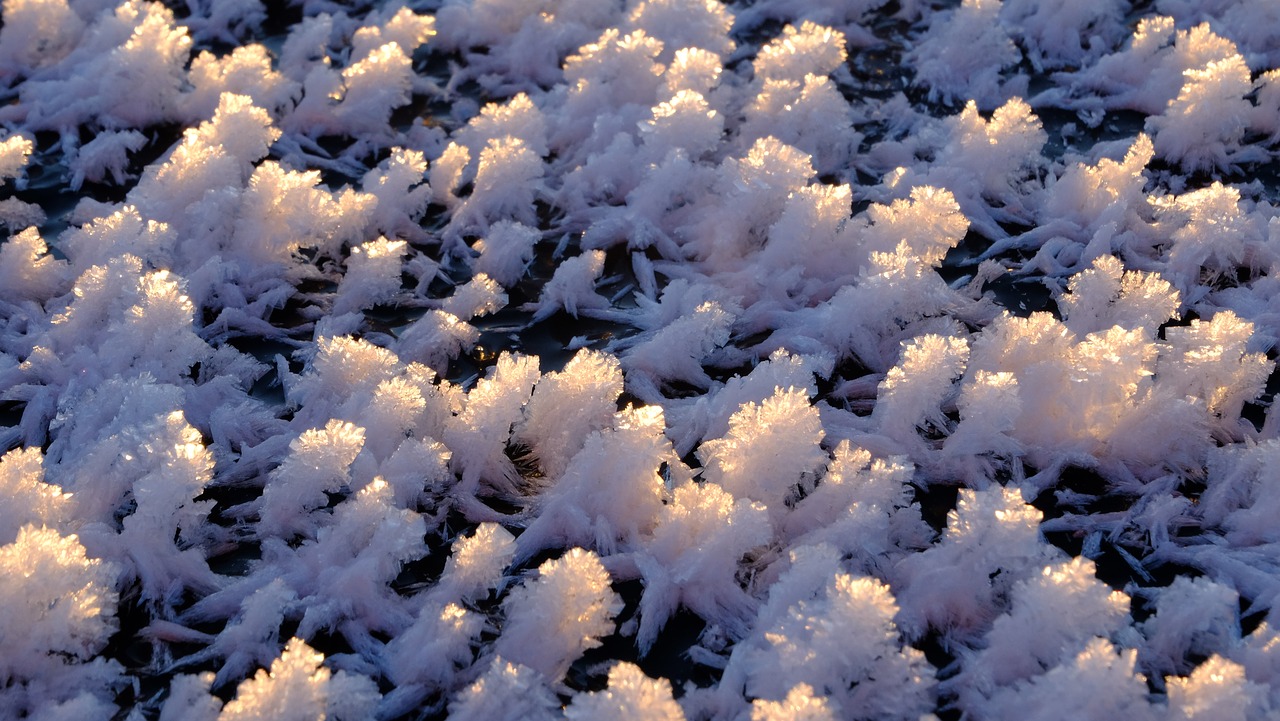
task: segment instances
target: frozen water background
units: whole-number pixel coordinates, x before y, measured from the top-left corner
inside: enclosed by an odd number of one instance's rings
[[[1251,2],[875,2],[650,2],[182,3],[5,0],[0,55],[4,243],[0,244],[1,562],[11,583],[0,628],[2,707],[16,718],[729,718],[1263,718],[1280,704],[1271,609],[1280,590],[1273,524],[1275,266],[1280,257],[1275,168],[1280,129],[1280,10]]]

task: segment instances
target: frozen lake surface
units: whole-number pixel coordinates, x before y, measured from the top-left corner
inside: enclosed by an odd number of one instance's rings
[[[3,0],[0,33],[0,687],[0,718],[225,721],[245,719],[726,719],[1262,719],[1280,711],[1280,645],[1271,612],[1280,596],[1280,421],[1273,412],[1280,319],[1280,5],[1246,0],[964,0],[755,0],[412,0],[408,2]]]

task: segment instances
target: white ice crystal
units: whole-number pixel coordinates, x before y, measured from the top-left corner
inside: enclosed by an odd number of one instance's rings
[[[559,477],[592,433],[612,425],[619,397],[623,389],[623,377],[617,358],[605,353],[584,349],[575,354],[561,371],[553,371],[542,376],[524,410],[524,418],[517,428],[515,438],[526,445],[546,475],[552,478]]]
[[[0,493],[9,500],[0,519],[0,542],[12,544],[23,526],[37,524],[46,528],[58,528],[62,526],[69,510],[68,506],[69,498],[59,487],[44,482],[43,455],[38,448],[14,449],[0,457]]]
[[[701,48],[726,57],[734,48],[734,42],[726,36],[733,22],[733,15],[724,4],[711,0],[640,0],[635,2],[627,20],[629,29],[639,30],[661,42],[667,50],[659,59],[665,63],[678,48]]]
[[[969,348],[963,339],[929,335],[918,338],[903,346],[902,361],[888,372],[880,388],[879,402],[875,413],[883,433],[904,441],[912,437],[916,428],[945,430],[947,422],[940,408],[950,392],[953,381],[963,374]]]
[[[432,591],[432,595],[469,602],[479,601],[500,583],[504,569],[513,561],[516,550],[515,538],[499,525],[491,523],[481,523],[470,537],[459,538],[454,544],[452,554],[447,562],[439,585]]]
[[[1082,109],[1111,108],[1127,108],[1153,115],[1161,113],[1180,93],[1186,71],[1201,69],[1215,62],[1226,60],[1239,52],[1233,42],[1214,33],[1207,22],[1185,30],[1176,30],[1173,17],[1152,15],[1140,19],[1130,40],[1124,48],[1101,58],[1095,63],[1068,75],[1069,83],[1047,91],[1036,99]],[[1085,117],[1094,124],[1102,119],[1100,114]]]
[[[1238,593],[1231,588],[1203,577],[1192,579],[1180,577],[1156,596],[1155,614],[1141,625],[1147,640],[1139,652],[1139,661],[1150,673],[1163,675],[1189,672],[1188,654],[1203,656],[1225,652],[1236,643],[1240,635],[1238,615]]]
[[[964,0],[960,7],[946,14],[935,15],[920,43],[907,54],[905,61],[916,70],[915,84],[928,86],[930,99],[948,102],[961,98],[971,98],[984,108],[996,106],[1006,96],[1001,84],[1000,72],[1019,61],[1021,54],[997,18],[1003,6],[1000,0]]]
[[[99,656],[117,627],[115,584],[118,568],[113,564],[89,557],[75,535],[63,536],[56,530],[28,525],[21,528],[14,540],[0,547],[0,570],[8,581],[5,593],[6,612],[0,617],[0,675],[5,687],[0,696],[14,715],[28,715],[48,703],[71,699],[80,689],[108,701],[121,678],[121,665]]]
[[[536,500],[537,516],[518,540],[519,558],[523,560],[546,548],[573,546],[589,547],[609,556],[620,549],[635,550],[653,530],[669,496],[663,478],[657,471],[662,464],[676,465],[680,462],[669,442],[662,434],[663,418],[659,408],[649,408],[623,410],[608,428],[593,432],[560,473],[553,477],[552,484]]]
[[[421,152],[402,148],[395,148],[387,159],[377,167],[366,173],[362,180],[362,190],[378,200],[369,219],[369,225],[386,235],[420,241],[423,237],[419,222],[426,211],[433,190],[424,182],[427,164]]]
[[[1147,700],[1147,687],[1143,676],[1134,672],[1136,651],[1116,648],[1105,639],[1096,638],[1073,659],[1032,680],[998,692],[980,711],[985,718],[1006,720],[1021,719],[1049,720],[1054,719],[1117,717],[1153,721],[1160,716]]]
[[[114,128],[142,127],[180,118],[181,92],[192,42],[186,28],[175,24],[174,13],[160,4],[143,0],[130,0],[98,16],[75,43],[74,19],[65,26],[72,34],[60,37],[57,30],[46,40],[54,46],[74,41],[74,48],[21,88],[21,96],[28,107],[27,124],[34,129],[68,130],[88,121]]]
[[[1184,73],[1186,81],[1176,98],[1171,101],[1163,114],[1149,117],[1145,130],[1152,135],[1155,153],[1170,161],[1178,163],[1189,172],[1213,169],[1228,169],[1233,163],[1262,160],[1263,156],[1241,148],[1240,143],[1248,127],[1253,106],[1243,97],[1252,90],[1250,73],[1242,57],[1237,54],[1224,59],[1210,62],[1202,68],[1187,69]]]
[[[683,605],[709,622],[743,635],[748,615],[753,612],[755,604],[740,586],[735,576],[739,561],[749,551],[768,542],[770,535],[767,509],[746,499],[737,499],[713,483],[685,483],[674,490],[671,503],[666,506],[643,553],[636,559],[645,581],[645,590],[640,602],[640,624],[637,641],[642,653],[647,652],[670,617]]]
[[[725,677],[737,679],[736,673],[744,673],[746,696],[781,701],[800,684],[810,685],[812,692],[826,698],[848,718],[914,718],[927,709],[933,681],[922,653],[912,648],[903,649],[893,618],[899,610],[888,587],[875,579],[835,574],[815,596],[797,601],[768,625],[757,628],[741,652],[736,650]],[[777,583],[790,581],[785,577]]]
[[[786,699],[776,700],[755,699],[752,703],[751,721],[835,721],[837,707],[827,698],[814,695],[814,689],[806,684],[798,684],[787,693]]]
[[[321,664],[325,657],[298,638],[290,640],[279,657],[271,663],[270,671],[261,668],[254,677],[240,684],[234,698],[224,706],[217,721],[265,721],[270,718],[285,721],[301,721],[319,718],[330,718],[336,721],[353,721],[368,718],[378,698],[377,686],[368,678],[340,671],[335,674]]]
[[[1252,718],[1263,713],[1270,708],[1264,687],[1246,680],[1245,667],[1215,654],[1198,667],[1186,678],[1171,678],[1168,682],[1169,706],[1174,718],[1191,720],[1213,718],[1229,720]]]
[[[0,142],[0,181],[20,177],[27,162],[34,149],[34,144],[32,140],[21,135],[14,134],[4,138],[3,142]]]
[[[852,130],[852,112],[830,78],[809,74],[798,80],[765,78],[761,91],[746,109],[746,118],[740,131],[743,141],[772,137],[807,153],[812,157],[815,170],[823,175],[837,173],[846,166],[862,137]]]
[[[998,487],[983,491],[961,490],[957,508],[948,514],[948,526],[939,543],[920,553],[904,557],[893,571],[895,594],[901,609],[895,621],[909,637],[919,637],[930,627],[957,638],[971,638],[985,632],[995,617],[998,599],[1007,597],[1014,584],[1038,571],[1044,561],[1054,559],[1062,552],[1040,541],[1038,529],[1041,513],[1024,501],[1020,491]]]
[[[1096,59],[1108,50],[1112,49],[1124,36],[1124,4],[1115,0],[1099,0],[1059,5],[1043,5],[1027,0],[1004,0],[999,16],[1002,23],[1011,28],[1013,37],[1024,45],[1029,59],[1037,68],[1046,67],[1079,66]]]
[[[391,241],[384,237],[377,240],[354,247],[348,260],[348,270],[339,286],[332,311],[337,314],[368,308],[391,300],[399,293],[401,286],[400,278],[403,256],[406,251],[405,241]]]
[[[629,381],[643,379],[653,388],[664,382],[679,381],[707,388],[710,380],[702,368],[702,362],[711,353],[728,342],[733,316],[719,302],[708,301],[657,331],[650,337],[626,350],[620,358]]]
[[[1130,598],[1122,592],[1111,590],[1095,578],[1095,565],[1090,561],[1078,557],[1066,562],[1044,567],[1041,573],[1019,582],[1014,588],[1010,611],[996,619],[986,637],[984,647],[967,659],[963,675],[955,681],[962,699],[978,706],[998,688],[1010,686],[1071,660],[1096,637],[1106,637],[1118,631],[1127,620]]]
[[[188,79],[194,89],[183,100],[185,113],[192,121],[206,120],[215,113],[223,93],[231,93],[251,97],[254,105],[267,110],[278,118],[287,109],[291,109],[301,91],[301,86],[274,69],[269,51],[263,45],[253,44],[235,48],[230,54],[220,58],[205,50],[192,59]]]
[[[289,454],[268,480],[261,498],[257,528],[260,535],[288,538],[296,534],[313,532],[314,522],[307,520],[305,513],[327,505],[326,493],[337,492],[349,478],[349,467],[363,446],[365,437],[364,429],[334,419],[322,429],[309,429],[289,444]]]
[[[753,64],[757,77],[791,80],[803,80],[808,75],[827,76],[838,69],[847,59],[845,33],[806,20],[798,26],[786,25],[780,35],[761,48]]]
[[[419,362],[439,372],[445,371],[450,361],[464,351],[472,349],[479,337],[479,330],[450,313],[437,309],[431,310],[400,331],[396,348],[397,354],[404,359]]]
[[[483,273],[477,273],[468,283],[456,286],[452,295],[441,302],[441,310],[456,317],[470,319],[494,313],[506,305],[508,297],[500,285]]]
[[[704,441],[697,453],[704,468],[703,477],[718,484],[735,497],[757,501],[768,507],[774,519],[780,519],[785,510],[785,502],[795,494],[812,486],[813,479],[825,463],[828,455],[819,447],[824,434],[817,409],[810,405],[808,393],[793,387],[788,389],[777,388],[772,396],[759,404],[747,403],[729,418],[729,433],[725,437]]]
[[[129,161],[129,155],[143,148],[147,141],[146,136],[135,130],[114,132],[103,132],[80,148],[69,165],[72,175],[70,186],[77,191],[86,180],[95,183],[102,183],[109,174],[113,183],[122,186],[131,176],[126,171]]]
[[[585,651],[601,644],[600,639],[614,631],[614,618],[621,609],[621,599],[609,588],[609,575],[595,553],[574,547],[559,559],[550,560],[541,565],[535,578],[512,590],[503,605],[505,618],[502,634],[492,648],[497,655],[535,670],[551,683],[559,683],[571,664]]]
[[[454,211],[450,224],[450,232],[486,231],[491,224],[505,220],[531,225],[536,223],[535,199],[543,187],[541,182],[544,172],[542,159],[520,139],[512,135],[491,140],[479,154],[479,162],[471,194]]]
[[[873,460],[869,452],[852,446],[847,440],[840,442],[817,487],[803,498],[784,520],[780,534],[795,547],[826,544],[850,556],[848,568],[871,573],[890,567],[910,549],[924,548],[932,538],[933,532],[922,520],[918,504],[912,503],[910,487],[905,484],[911,479],[913,469],[900,458]]]
[[[514,664],[496,656],[484,674],[459,694],[450,705],[449,721],[552,721],[557,718],[560,705],[539,673],[521,664]]]
[[[484,238],[477,241],[473,247],[480,254],[473,262],[473,268],[479,273],[484,273],[505,287],[509,288],[521,280],[534,256],[534,246],[542,237],[536,228],[510,221],[501,221],[491,226]]]
[[[0,247],[0,300],[10,303],[29,301],[43,302],[51,299],[65,289],[67,284],[67,264],[50,254],[48,246],[35,227],[31,227],[13,235]]]
[[[0,29],[0,80],[6,81],[17,75],[25,74],[59,61],[71,51],[84,32],[85,24],[66,0],[6,0],[3,5],[4,25]]]
[[[651,679],[636,665],[622,661],[610,669],[608,676],[609,686],[604,691],[588,692],[575,695],[565,710],[565,717],[571,721],[590,721],[603,718],[615,719],[619,721],[684,721],[685,714],[673,698],[669,681]]]

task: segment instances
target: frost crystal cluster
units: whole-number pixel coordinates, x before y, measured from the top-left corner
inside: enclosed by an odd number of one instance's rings
[[[1280,417],[1274,409],[1280,304],[1280,4],[1258,0],[287,0],[0,0],[0,717],[50,721],[435,720],[1262,719],[1280,715]]]

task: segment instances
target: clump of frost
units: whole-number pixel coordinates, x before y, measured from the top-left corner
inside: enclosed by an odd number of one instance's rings
[[[574,355],[562,370],[550,372],[542,376],[524,410],[524,417],[514,433],[516,440],[527,445],[531,453],[547,476],[554,479],[561,475],[591,434],[612,425],[619,397],[623,389],[623,374],[616,358],[606,353],[584,349]]]
[[[35,71],[58,62],[73,50],[84,33],[85,23],[66,0],[49,0],[37,1],[9,0],[4,3],[4,23],[0,30],[0,82],[7,83],[17,76],[28,75]]]
[[[120,664],[99,656],[117,627],[115,586],[118,569],[114,564],[89,558],[75,535],[62,536],[57,530],[26,525],[19,530],[15,539],[0,547],[0,570],[5,578],[5,612],[0,618],[0,696],[9,711],[19,716],[35,713],[47,705],[70,700],[80,692],[87,692],[104,702],[113,698],[113,690],[122,682]]]
[[[692,220],[685,232],[691,236],[686,246],[698,256],[706,260],[709,269],[718,270],[732,269],[740,265],[744,256],[764,243],[768,229],[777,220],[791,195],[805,186],[814,175],[811,155],[771,137],[758,138],[743,157],[728,157],[721,164],[715,193],[717,210],[698,220]]]
[[[255,106],[268,110],[277,118],[293,106],[301,91],[301,85],[273,68],[271,54],[262,44],[252,44],[234,48],[230,54],[218,57],[207,51],[202,51],[192,59],[188,77],[192,90],[183,97],[184,112],[189,121],[200,121],[211,117],[217,108],[221,95],[227,92],[251,97]]]
[[[485,233],[491,225],[500,221],[516,221],[526,225],[535,225],[537,221],[534,199],[547,191],[542,180],[545,172],[543,160],[522,139],[510,135],[490,140],[481,152],[471,194],[454,209],[445,235],[459,235],[471,232]]]
[[[1187,678],[1168,678],[1168,699],[1172,718],[1190,721],[1213,718],[1233,721],[1263,717],[1274,708],[1267,697],[1268,687],[1246,679],[1246,667],[1215,654],[1195,669]]]
[[[552,276],[542,287],[539,300],[525,308],[534,311],[533,322],[544,320],[561,310],[576,318],[580,311],[607,309],[610,305],[609,300],[595,292],[595,286],[604,271],[605,253],[601,250],[591,250],[563,261],[558,265]]]
[[[478,329],[454,315],[443,310],[432,309],[399,332],[395,353],[405,360],[419,362],[438,372],[445,372],[451,360],[458,357],[462,352],[470,350],[478,340],[480,333]]]
[[[806,20],[797,27],[789,24],[783,28],[782,34],[772,40],[760,49],[752,65],[757,77],[784,80],[804,80],[807,75],[825,76],[833,73],[847,61],[846,35],[839,30]]]
[[[703,388],[710,387],[711,380],[702,367],[703,360],[729,341],[734,315],[719,302],[707,301],[657,330],[637,336],[637,342],[620,354],[629,389],[645,400],[656,400],[663,384],[679,381]]]
[[[667,620],[682,606],[738,637],[745,635],[749,619],[754,615],[756,603],[740,586],[736,576],[740,561],[749,551],[768,542],[771,537],[767,508],[746,499],[737,499],[716,484],[687,482],[675,489],[670,503],[665,506],[644,549],[635,559],[646,585],[640,603],[640,623],[636,641],[642,654],[650,649]]]
[[[1222,34],[1236,42],[1254,70],[1280,65],[1280,55],[1277,51],[1277,42],[1280,38],[1280,9],[1268,3],[1257,4],[1241,0],[1215,0],[1211,2],[1189,2],[1185,0],[1160,0],[1154,4],[1157,12],[1174,17],[1179,26],[1188,27],[1198,23],[1210,23]]]
[[[999,0],[966,0],[955,10],[935,14],[926,32],[904,58],[904,62],[915,69],[914,83],[929,88],[929,100],[950,103],[959,98],[970,98],[983,108],[994,107],[1014,93],[1002,83],[1001,72],[1021,60],[1021,53],[998,19],[1003,3]]]
[[[816,487],[801,500],[784,520],[780,534],[795,547],[825,543],[849,556],[848,567],[868,573],[881,573],[892,566],[909,551],[926,547],[932,539],[933,532],[922,519],[919,505],[912,502],[912,492],[907,484],[913,477],[913,468],[903,458],[873,459],[870,453],[843,440],[837,446],[832,459]]]
[[[739,132],[742,143],[771,137],[811,155],[815,171],[821,174],[832,174],[844,171],[862,136],[852,130],[852,109],[829,77],[810,73],[799,79],[764,77],[760,91],[745,109],[745,118]]]
[[[14,133],[5,138],[0,144],[0,181],[11,179],[21,179],[24,169],[34,148],[34,142],[29,138]]]
[[[279,652],[279,630],[287,611],[297,602],[297,595],[283,580],[276,578],[257,589],[240,602],[238,610],[220,633],[210,641],[206,647],[175,664],[175,668],[181,668],[215,659],[221,659],[218,671],[212,678],[212,685],[215,689],[246,678],[255,667],[269,665]]]
[[[1228,540],[1235,546],[1250,546],[1280,540],[1280,535],[1271,520],[1280,509],[1274,508],[1277,499],[1272,492],[1278,476],[1268,470],[1280,461],[1280,444],[1275,440],[1266,440],[1254,446],[1224,448],[1210,455],[1208,462],[1208,485],[1198,509],[1207,524],[1225,529]]]
[[[481,523],[471,536],[459,538],[454,542],[451,555],[445,566],[440,582],[431,591],[432,596],[463,601],[471,603],[482,599],[502,581],[503,571],[512,561],[516,552],[515,538],[501,526],[493,523]]]
[[[1143,188],[1147,180],[1143,172],[1154,156],[1154,149],[1149,136],[1139,133],[1120,161],[1104,157],[1091,166],[1079,161],[1070,165],[1057,177],[1048,179],[1039,213],[1052,220],[1053,233],[1088,246],[1082,249],[1075,247],[1080,254],[1079,263],[1091,262],[1097,257],[1108,254],[1113,246],[1136,235],[1145,235],[1149,205]],[[1071,258],[1060,251],[1056,256],[1059,264],[1071,266]],[[993,245],[992,255],[1005,245],[1016,241],[1011,240]],[[1126,251],[1139,245],[1136,241],[1124,244]]]
[[[472,246],[480,254],[471,264],[476,273],[484,273],[506,288],[510,288],[523,278],[527,268],[534,256],[534,246],[541,238],[541,233],[534,227],[511,221],[500,221],[491,225],[486,235]]]
[[[1146,670],[1154,676],[1182,674],[1191,670],[1187,659],[1192,655],[1203,657],[1216,653],[1226,653],[1237,644],[1241,635],[1238,616],[1239,596],[1234,589],[1203,577],[1191,579],[1180,576],[1168,587],[1159,591],[1155,601],[1155,614],[1141,625],[1146,641],[1139,650],[1139,659]]]
[[[817,408],[810,404],[808,395],[803,389],[792,388],[776,388],[772,396],[761,403],[746,403],[730,417],[728,433],[724,437],[703,442],[697,452],[706,479],[716,483],[735,497],[757,501],[767,507],[776,522],[786,511],[786,500],[813,487],[813,480],[827,460],[827,454],[819,447],[824,435]]]
[[[141,149],[147,142],[146,136],[135,130],[113,132],[107,131],[101,133],[80,148],[68,166],[72,176],[69,184],[72,190],[79,190],[85,181],[93,183],[102,183],[110,175],[112,182],[116,185],[122,185],[133,177],[126,172],[129,162],[129,155]]]
[[[577,693],[565,709],[565,718],[571,721],[592,721],[606,718],[618,721],[685,721],[685,714],[673,698],[669,680],[649,678],[636,664],[622,662],[613,666],[608,673],[608,687],[601,691]]]
[[[686,454],[705,438],[724,437],[729,431],[730,418],[746,403],[761,403],[772,396],[778,388],[802,388],[812,397],[818,391],[813,377],[826,377],[830,374],[832,363],[829,356],[809,356],[792,354],[779,348],[757,364],[745,377],[735,376],[696,400],[690,408],[668,407],[668,435],[681,455]]]
[[[495,657],[484,674],[459,694],[450,705],[449,721],[552,721],[559,717],[560,704],[538,672],[526,666]]]
[[[397,687],[383,699],[380,713],[396,715],[413,709],[432,693],[454,685],[460,673],[471,665],[474,659],[473,646],[477,645],[485,622],[482,615],[455,603],[442,605],[429,601],[422,606],[414,623],[389,642],[386,647],[384,673]]]
[[[621,23],[622,3],[590,0],[483,0],[479,2],[449,1],[436,14],[438,47],[461,50],[468,61],[467,67],[456,73],[451,81],[454,86],[472,77],[500,94],[505,90],[532,90],[538,86],[550,86],[562,78],[561,65],[567,55],[598,37],[604,28]]]
[[[390,236],[418,241],[427,239],[419,224],[431,198],[432,190],[424,181],[428,164],[420,151],[395,147],[388,158],[363,176],[361,183],[363,191],[377,200],[369,218],[368,226]]]
[[[1094,562],[1078,557],[1066,562],[1044,567],[1039,575],[1027,578],[1014,585],[1010,610],[995,620],[982,648],[966,659],[963,672],[950,683],[956,686],[965,705],[978,707],[999,688],[1010,686],[1067,662],[1083,651],[1095,637],[1110,637],[1127,624],[1130,599],[1124,593],[1112,590],[1096,579]]]
[[[901,361],[888,371],[879,388],[877,404],[873,412],[881,433],[898,442],[906,449],[913,449],[921,445],[916,430],[948,431],[948,421],[942,408],[954,391],[954,383],[964,372],[970,348],[964,338],[925,335],[903,344]]]
[[[392,301],[401,291],[401,278],[402,260],[406,250],[405,241],[392,241],[383,237],[353,248],[347,262],[347,271],[339,285],[333,307],[333,313],[338,314],[365,309]]]
[[[1158,274],[1126,270],[1122,261],[1114,256],[1106,255],[1095,260],[1090,268],[1072,277],[1066,294],[1059,298],[1058,305],[1067,327],[1077,335],[1085,335],[1118,326],[1129,329],[1142,329],[1152,338],[1163,323],[1178,317],[1177,311],[1181,304],[1180,294],[1170,283]]]
[[[1216,170],[1229,171],[1238,163],[1263,161],[1269,157],[1265,152],[1241,144],[1253,115],[1253,105],[1243,97],[1254,89],[1249,70],[1240,54],[1234,54],[1224,59],[1210,62],[1202,68],[1187,69],[1184,73],[1186,80],[1179,93],[1169,104],[1161,115],[1150,116],[1146,122],[1146,131],[1152,135],[1155,153],[1181,166],[1187,172]]]
[[[1029,0],[1004,0],[999,13],[999,20],[1023,46],[1029,60],[1036,69],[1066,67],[1078,67],[1088,64],[1116,46],[1125,37],[1125,4],[1117,0],[1099,0],[1066,4],[1042,4]]]
[[[535,501],[536,516],[519,539],[519,561],[547,548],[574,546],[590,547],[607,556],[619,550],[636,550],[654,529],[668,496],[663,477],[658,472],[660,464],[676,467],[680,462],[669,441],[663,434],[663,417],[659,407],[623,410],[609,428],[593,432],[559,475],[552,477],[552,484]]]
[[[500,285],[483,273],[477,273],[471,280],[464,284],[456,286],[451,296],[439,303],[443,311],[460,318],[470,319],[494,313],[506,305],[508,298]]]
[[[626,29],[641,31],[662,43],[667,50],[658,58],[660,62],[667,63],[677,50],[683,48],[697,48],[709,51],[725,57],[734,50],[735,44],[727,35],[733,23],[733,15],[723,3],[712,0],[641,0],[635,3],[627,19]]]
[[[451,463],[461,474],[461,480],[456,490],[462,502],[469,503],[467,496],[476,494],[482,482],[500,493],[512,493],[517,475],[511,461],[505,454],[506,445],[524,406],[528,401],[540,376],[537,356],[519,356],[503,353],[487,377],[480,379],[467,396],[463,410],[450,421],[442,439],[453,454]]]
[[[245,681],[238,686],[235,698],[228,702],[217,717],[218,721],[302,721],[306,719],[325,718],[337,721],[357,721],[371,717],[379,696],[376,684],[366,677],[341,671],[333,673],[322,665],[324,655],[314,650],[299,638],[292,638],[279,657],[271,663],[270,670],[260,669],[254,677]]]
[[[792,688],[783,700],[774,700],[756,699],[752,702],[751,721],[836,721],[838,708],[825,697],[815,695],[814,689],[807,684],[801,683]]]
[[[1179,94],[1187,71],[1202,69],[1214,62],[1227,60],[1238,53],[1236,44],[1216,34],[1206,22],[1186,30],[1176,30],[1173,18],[1154,14],[1140,19],[1129,42],[1122,48],[1077,71],[1056,76],[1059,85],[1038,94],[1032,101],[1035,105],[1049,104],[1083,111],[1086,122],[1095,126],[1102,121],[1104,109],[1131,109],[1150,115],[1159,115]]]
[[[186,66],[193,43],[185,27],[177,25],[173,11],[156,2],[129,0],[97,17],[70,51],[19,88],[19,95],[26,128],[69,132],[80,125],[91,122],[105,128],[138,128],[180,119],[183,83],[187,80]],[[74,29],[74,20],[66,28]]]
[[[722,690],[735,689],[740,673],[748,698],[782,700],[800,684],[806,684],[848,719],[914,719],[928,710],[933,679],[922,652],[903,645],[894,618],[899,609],[888,586],[875,579],[836,573],[815,593],[774,614],[735,649],[728,668]],[[776,584],[790,583],[792,579],[785,574]],[[770,606],[774,605],[771,589]]]
[[[350,466],[364,445],[365,429],[334,419],[323,428],[308,430],[290,443],[289,452],[284,461],[269,478],[258,503],[257,533],[263,537],[290,538],[297,534],[310,535],[315,532],[315,521],[308,518],[308,513],[327,505],[327,493],[337,492],[350,478]]]
[[[282,119],[281,126],[284,130],[310,137],[329,135],[344,135],[359,139],[363,143],[383,146],[394,141],[395,132],[390,125],[392,111],[410,102],[415,78],[410,54],[430,36],[428,32],[418,32],[392,39],[377,47],[366,47],[364,52],[352,56],[350,64],[340,71],[333,69],[326,63],[314,63],[302,81],[302,98],[294,109]],[[408,41],[409,45],[402,45],[400,41]]]
[[[0,301],[16,304],[26,301],[46,302],[65,291],[69,280],[66,261],[55,258],[49,251],[49,247],[36,228],[30,227],[9,237],[0,248]]]
[[[584,45],[564,61],[564,77],[567,89],[559,120],[554,126],[549,141],[549,147],[575,166],[584,164],[591,153],[599,153],[613,143],[618,132],[629,132],[649,116],[651,107],[659,100],[658,93],[661,83],[662,65],[656,60],[664,48],[664,43],[641,30],[625,33],[617,28],[608,28],[594,42]]]
[[[38,525],[45,528],[62,528],[69,513],[69,496],[56,485],[46,483],[44,479],[43,456],[39,448],[18,448],[0,456],[0,492],[8,501],[0,515],[0,543],[8,544],[14,542],[21,528],[28,525]]]
[[[621,600],[609,587],[609,575],[595,553],[574,547],[559,559],[549,560],[540,566],[536,577],[512,590],[503,605],[505,619],[502,633],[494,644],[493,651],[497,656],[529,667],[553,684],[559,684],[570,664],[585,651],[601,644],[600,639],[614,632],[614,618],[621,609]]]
[[[984,718],[1012,721],[1016,719],[1120,718],[1151,721],[1161,717],[1147,700],[1148,693],[1145,676],[1135,672],[1136,651],[1132,649],[1118,649],[1105,639],[1096,637],[1078,655],[1043,675],[999,691],[979,710]]]
[[[939,543],[920,553],[904,557],[892,572],[897,600],[901,608],[895,620],[909,638],[917,638],[932,628],[956,640],[974,640],[987,631],[1001,609],[1001,599],[1007,599],[1016,582],[1031,576],[1049,560],[1053,560],[1061,553],[1039,539],[1040,511],[1025,503],[1020,491],[995,486],[983,491],[961,489],[956,509],[948,513],[948,525]]]

